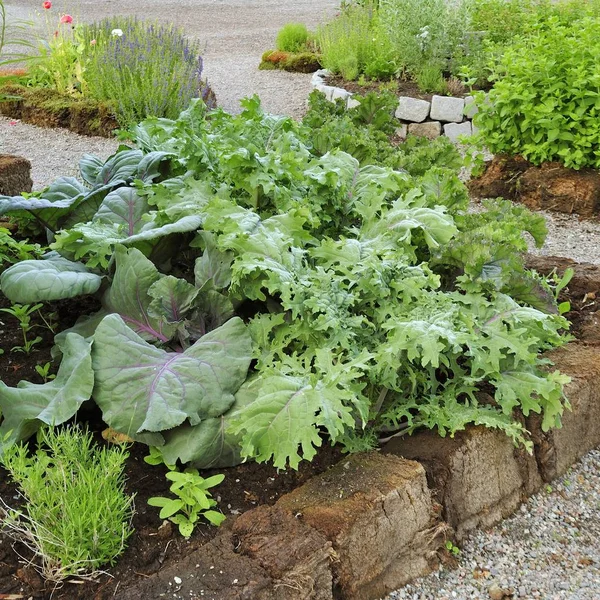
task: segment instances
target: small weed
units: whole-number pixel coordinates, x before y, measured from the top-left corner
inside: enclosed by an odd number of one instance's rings
[[[224,475],[220,474],[205,479],[200,476],[197,469],[189,468],[182,472],[175,471],[175,465],[166,465],[170,471],[166,474],[166,478],[173,482],[169,489],[177,498],[153,497],[148,500],[149,505],[162,508],[159,514],[161,519],[168,519],[178,525],[180,533],[187,538],[191,536],[198,520],[202,517],[217,527],[226,519],[222,513],[211,509],[218,503],[212,498],[208,489],[221,483],[224,479]],[[160,464],[164,463],[159,449],[151,448],[151,454],[143,459],[150,464]]]
[[[13,304],[11,308],[6,308],[0,309],[0,311],[10,314],[18,320],[23,334],[23,345],[11,348],[11,352],[22,352],[26,354],[30,353],[35,345],[41,342],[42,338],[38,336],[32,339],[27,336],[33,328],[31,324],[31,315],[40,309],[44,305],[40,303],[34,305],[29,305]]]
[[[454,556],[457,557],[459,556],[461,552],[459,547],[457,547],[451,540],[447,540],[445,544],[445,547],[448,552]]]
[[[56,375],[54,374],[50,374],[51,362],[47,362],[43,365],[39,364],[35,366],[35,370],[42,378],[45,383],[51,380],[55,379]]]

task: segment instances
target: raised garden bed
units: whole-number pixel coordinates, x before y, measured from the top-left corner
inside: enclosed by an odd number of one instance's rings
[[[61,127],[82,135],[112,137],[118,125],[113,109],[106,103],[96,101],[91,99],[75,98],[62,94],[49,88],[29,88],[18,85],[8,85],[0,88],[0,97],[5,96],[11,98],[0,102],[0,114],[15,119],[19,119],[27,123],[41,127]]]
[[[341,599],[374,600],[438,566],[440,560],[448,559],[444,546],[446,539],[461,539],[475,528],[490,526],[511,513],[528,496],[559,475],[586,452],[600,444],[600,340],[598,336],[600,267],[551,257],[529,257],[529,265],[544,273],[573,267],[575,274],[564,297],[572,303],[573,332],[578,339],[551,355],[557,367],[573,379],[566,392],[574,410],[564,413],[563,428],[542,434],[535,416],[525,420],[533,435],[534,455],[515,448],[504,434],[474,426],[450,439],[428,431],[390,441],[380,453],[357,454],[342,458],[335,449],[320,453],[317,462],[301,465],[300,471],[279,472],[265,465],[248,464],[229,469],[218,493],[228,519],[220,530],[200,527],[189,541],[184,541],[170,524],[162,524],[155,511],[146,506],[148,496],[166,491],[163,468],[148,468],[142,460],[144,447],[135,447],[128,462],[129,489],[137,493],[134,537],[117,567],[98,580],[69,583],[55,590],[45,586],[32,567],[21,566],[6,537],[0,543],[0,589],[18,598],[101,599],[176,598],[205,597],[217,599]],[[12,362],[7,352],[0,359],[3,381],[11,382],[32,376],[33,365]],[[57,317],[67,325],[72,317],[71,302],[56,304]],[[0,485],[0,496],[7,502],[14,501],[14,488],[5,482]],[[50,335],[33,361],[49,357]],[[10,336],[3,337],[3,345],[12,345]]]
[[[473,96],[467,95],[448,96],[428,95],[419,93],[414,84],[409,84],[405,88],[399,87],[398,105],[395,111],[395,116],[398,121],[398,128],[397,133],[400,139],[404,139],[408,134],[433,139],[445,134],[452,142],[458,142],[463,136],[467,137],[473,135],[477,131],[472,124],[472,118],[477,111]],[[332,102],[338,99],[344,100],[348,109],[357,106],[359,102],[353,97],[355,93],[344,87],[337,87],[342,83],[338,77],[330,81],[330,74],[326,69],[314,72],[311,82],[313,89],[321,92]],[[352,89],[357,90],[357,86],[353,85]]]
[[[9,196],[19,194],[23,192],[31,192],[33,183],[31,177],[31,163],[26,159],[22,157],[12,155],[0,154],[0,195],[5,195]]]
[[[472,196],[480,198],[504,197],[524,204],[532,210],[548,210],[570,214],[575,213],[585,217],[592,217],[600,215],[600,174],[597,169],[587,168],[576,170],[568,168],[559,163],[549,162],[537,167],[521,157],[496,156],[487,166],[483,174],[467,183]]]

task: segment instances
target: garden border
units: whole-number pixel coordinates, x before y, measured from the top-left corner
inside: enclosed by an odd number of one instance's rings
[[[434,95],[431,102],[422,99],[405,96],[400,98],[394,114],[399,123],[396,133],[402,139],[406,138],[408,134],[434,139],[442,135],[446,136],[454,143],[460,142],[460,138],[477,134],[477,128],[471,121],[477,110],[473,95],[462,98]],[[330,102],[334,102],[338,99],[345,101],[347,109],[358,106],[359,102],[353,98],[354,94],[343,88],[327,85],[325,78],[332,74],[326,69],[322,69],[312,73],[311,84],[313,89],[322,92]]]
[[[215,539],[179,563],[121,592],[121,600],[135,600],[140,597],[203,598],[215,600],[374,600],[437,568],[447,556],[446,540],[461,540],[474,529],[491,526],[511,514],[529,496],[563,473],[588,451],[600,445],[600,343],[597,335],[585,336],[550,354],[557,368],[573,378],[566,390],[573,410],[564,414],[562,429],[542,432],[537,414],[522,417],[534,440],[533,456],[514,446],[502,432],[473,426],[449,439],[426,430],[408,438],[394,438],[381,451],[351,455],[290,493],[281,497],[274,506],[259,506],[225,525]],[[570,285],[600,294],[600,266],[549,257],[529,258],[541,271],[572,266],[576,272]]]

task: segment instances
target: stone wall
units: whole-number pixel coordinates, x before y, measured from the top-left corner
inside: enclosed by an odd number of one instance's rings
[[[462,137],[473,135],[477,131],[471,120],[478,110],[471,95],[463,98],[433,95],[431,101],[404,96],[400,98],[395,113],[398,123],[397,133],[402,139],[410,134],[433,139],[441,135],[446,135],[452,142],[459,142]],[[325,94],[328,100],[333,102],[337,99],[345,100],[347,108],[353,108],[359,104],[352,93],[342,88],[330,86],[325,83],[325,79],[329,73],[326,69],[314,72],[311,81],[313,88]]]

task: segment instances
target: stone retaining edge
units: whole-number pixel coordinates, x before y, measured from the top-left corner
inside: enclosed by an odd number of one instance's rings
[[[434,95],[431,102],[417,98],[401,97],[395,115],[400,123],[396,133],[402,140],[409,134],[425,137],[431,139],[444,135],[454,143],[459,143],[461,139],[476,134],[478,129],[472,123],[472,118],[477,111],[472,95],[461,98]],[[330,102],[340,99],[345,101],[347,109],[353,108],[361,104],[354,98],[352,93],[342,88],[327,85],[325,79],[330,73],[327,69],[322,69],[312,73],[311,84],[313,89],[323,93]]]

